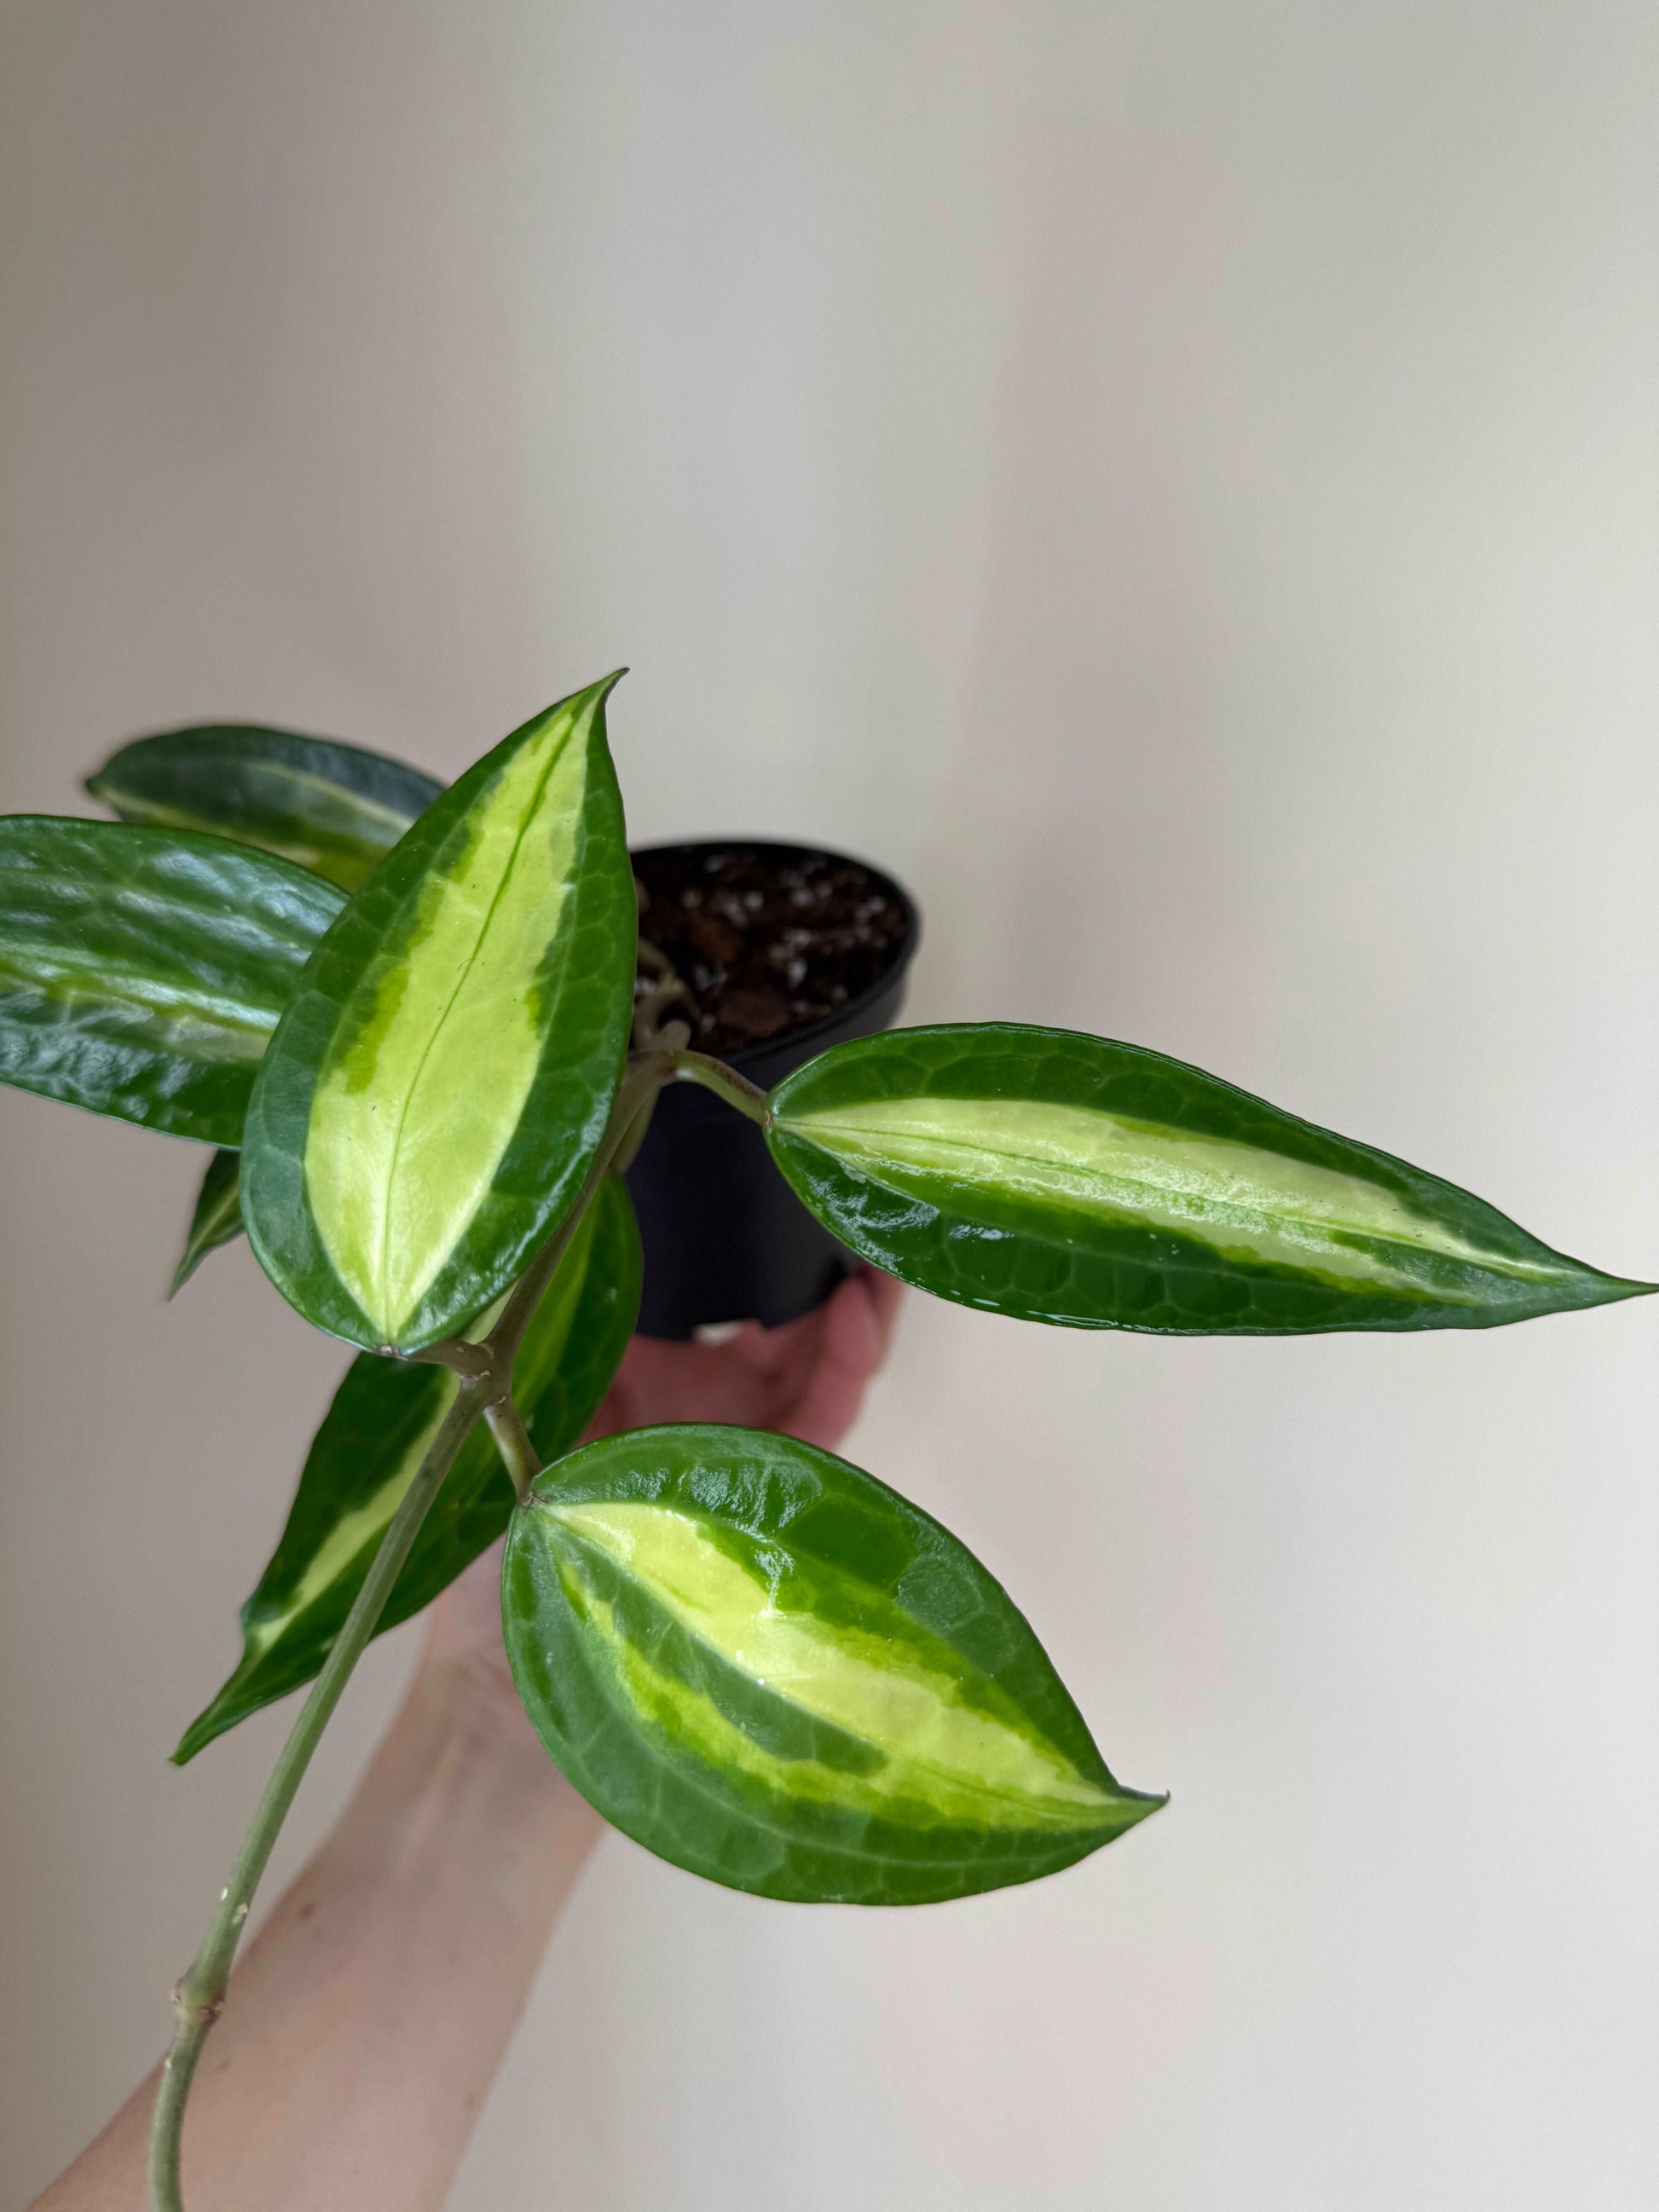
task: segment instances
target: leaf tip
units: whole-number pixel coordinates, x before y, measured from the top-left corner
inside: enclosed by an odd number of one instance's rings
[[[1562,1302],[1565,1310],[1584,1309],[1651,1296],[1659,1291],[1659,1283],[1613,1276],[1583,1262],[1574,1261],[1571,1295]]]
[[[181,1769],[255,1707],[239,1711],[228,1696],[234,1676],[214,1698],[186,1727],[173,1751],[168,1754],[169,1763]]]
[[[605,708],[612,693],[629,671],[626,665],[618,667],[597,681],[590,689],[592,698],[592,711],[602,725]]]
[[[1115,1832],[1123,1833],[1138,1826],[1169,1805],[1171,1794],[1169,1790],[1148,1793],[1120,1785],[1118,1794],[1123,1807],[1123,1822]]]
[[[182,1768],[257,1706],[238,1709],[231,1692],[246,1670],[246,1657],[211,1701],[189,1723],[169,1756],[169,1763]]]

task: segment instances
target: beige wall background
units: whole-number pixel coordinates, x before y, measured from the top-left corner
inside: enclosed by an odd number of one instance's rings
[[[1164,1048],[1474,1186],[1552,1241],[1627,1273],[1659,1263],[1656,928],[1659,15],[1643,0],[709,1],[550,6],[522,0],[5,0],[0,6],[0,802],[74,811],[78,774],[127,734],[222,713],[342,733],[451,773],[546,700],[627,659],[613,726],[639,833],[766,830],[850,842],[910,876],[931,919],[914,1012],[1060,1021]],[[1484,1336],[1205,1344],[1051,1334],[918,1303],[853,1453],[947,1519],[1027,1604],[1119,1773],[1175,1801],[1134,1838],[1050,1884],[902,1917],[748,1902],[609,1841],[557,1942],[453,2202],[575,2212],[1019,2212],[1647,2211],[1659,2198],[1655,1310],[1637,1305]],[[188,1147],[0,1094],[2,2191],[21,2205],[123,2096],[162,2044],[167,2004],[289,1716],[264,1716],[178,1774],[164,1753],[216,1683],[342,1355],[289,1315],[242,1250],[216,1259],[174,1307],[160,1297],[198,1162]],[[330,1818],[396,1694],[411,1645],[376,1649],[291,1823],[278,1878]]]

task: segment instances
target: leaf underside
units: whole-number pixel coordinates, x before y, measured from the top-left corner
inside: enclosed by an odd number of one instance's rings
[[[354,890],[444,788],[436,780],[399,761],[355,746],[258,725],[218,724],[191,726],[137,740],[121,748],[87,781],[86,788],[127,821],[209,831],[267,851],[316,872],[346,890]]]
[[[558,1765],[606,1818],[665,1859],[732,1887],[799,1901],[899,1905],[943,1899],[1030,1880],[1073,1863],[1146,1817],[1162,1802],[1117,1785],[1029,1626],[999,1586],[945,1529],[856,1468],[796,1440],[752,1431],[690,1424],[633,1431],[595,1443],[544,1473],[510,1527],[502,1586],[507,1648],[526,1710]]]
[[[1013,1024],[896,1030],[832,1048],[776,1087],[769,1140],[779,1166],[811,1212],[860,1255],[924,1290],[970,1305],[1045,1322],[1180,1334],[1256,1334],[1483,1328],[1648,1293],[1654,1286],[1611,1277],[1549,1249],[1480,1200],[1385,1153],[1316,1127],[1196,1069],[1131,1045]]]

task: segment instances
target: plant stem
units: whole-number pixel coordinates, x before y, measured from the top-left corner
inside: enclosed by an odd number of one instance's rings
[[[486,1349],[463,1338],[451,1337],[404,1356],[410,1361],[442,1365],[460,1376],[464,1380],[480,1382],[489,1380],[494,1372],[494,1363]]]
[[[656,979],[653,988],[635,1000],[633,1040],[636,1051],[652,1051],[670,1042],[658,1021],[663,1008],[678,999],[694,1017],[698,1009],[695,997],[665,954],[652,941],[641,935],[637,940],[636,961],[639,969]],[[649,902],[643,888],[635,878],[636,896],[641,915]],[[687,1042],[691,1028],[687,1024],[686,1037],[675,1042]]]
[[[153,2212],[183,2212],[180,2166],[183,2120],[191,2081],[207,2035],[222,2008],[230,1971],[255,1892],[313,1754],[358,1658],[371,1638],[419,1529],[468,1432],[483,1413],[522,1501],[538,1469],[534,1449],[510,1392],[510,1377],[519,1343],[597,1189],[633,1139],[635,1145],[658,1090],[674,1079],[698,1081],[763,1126],[770,1119],[765,1094],[724,1063],[700,1054],[658,1047],[629,1060],[606,1130],[573,1206],[512,1291],[495,1327],[479,1346],[451,1339],[416,1355],[449,1366],[461,1375],[459,1392],[403,1498],[273,1771],[201,1949],[174,1993],[178,2027],[164,2062],[152,2124],[148,2172]]]
[[[766,1093],[723,1061],[703,1054],[678,1049],[670,1054],[675,1079],[693,1081],[713,1091],[764,1128],[772,1119]]]
[[[513,1399],[509,1395],[486,1405],[483,1415],[514,1486],[520,1504],[528,1502],[531,1484],[540,1468],[540,1462],[524,1422]]]
[[[677,1002],[690,1005],[690,994],[678,978],[671,977],[657,984],[636,1000],[634,1020],[634,1036],[636,1046],[644,1050],[660,1046],[665,1034],[658,1019],[667,1006]],[[683,1027],[682,1034],[689,1037],[690,1030],[689,1023]]]
[[[174,1993],[178,2027],[164,2063],[151,2130],[148,2172],[153,2212],[181,2212],[180,2148],[185,2107],[204,2042],[224,2002],[227,1982],[255,1891],[307,1765],[356,1663],[369,1640],[428,1510],[483,1407],[486,1386],[465,1381],[390,1523],[367,1576],[276,1763],[201,1949]]]

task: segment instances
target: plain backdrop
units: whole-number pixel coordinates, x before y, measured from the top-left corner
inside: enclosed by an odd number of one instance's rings
[[[636,834],[765,832],[850,844],[905,874],[927,909],[913,1012],[1056,1021],[1160,1047],[1474,1187],[1548,1240],[1623,1273],[1659,1272],[1656,708],[1659,708],[1659,15],[1648,0],[5,0],[0,9],[0,804],[74,811],[79,775],[125,736],[195,718],[260,718],[365,741],[449,775],[547,701],[626,661],[611,725]],[[778,1907],[720,1892],[611,1839],[579,1893],[454,2195],[459,2212],[1649,2212],[1659,2202],[1656,1308],[1638,1304],[1486,1334],[1207,1344],[1043,1331],[917,1301],[852,1454],[949,1521],[1026,1606],[1119,1774],[1174,1800],[1127,1841],[1048,1884],[910,1915]],[[3,1638],[0,2191],[21,2205],[121,2100],[165,2040],[167,2006],[289,1714],[265,1714],[179,1773],[165,1753],[217,1682],[343,1353],[289,1315],[240,1248],[162,1303],[200,1153],[9,1092],[0,1097],[0,1638]],[[408,1634],[377,1647],[305,1789],[275,1879],[328,1821],[399,1689]]]

